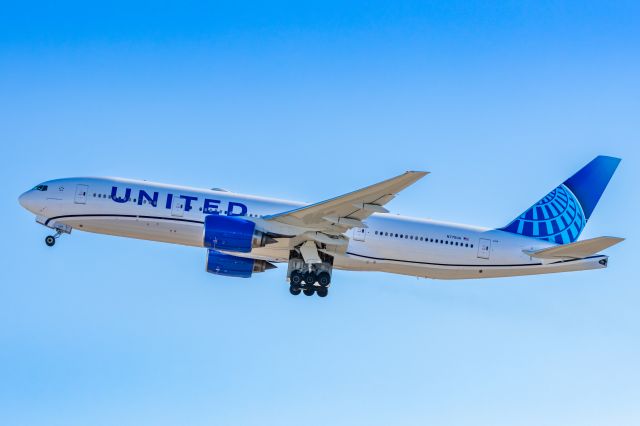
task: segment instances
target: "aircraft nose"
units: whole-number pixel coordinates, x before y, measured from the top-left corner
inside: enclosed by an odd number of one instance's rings
[[[33,201],[33,194],[30,192],[32,191],[28,191],[19,196],[18,200],[21,206],[26,209],[30,211],[33,211],[34,204]]]

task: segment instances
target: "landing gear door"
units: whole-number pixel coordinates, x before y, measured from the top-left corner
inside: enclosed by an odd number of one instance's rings
[[[353,231],[353,239],[356,241],[365,241],[366,229],[364,228],[354,228]]]
[[[491,244],[491,240],[487,239],[480,239],[479,244],[477,257],[479,258],[488,259],[490,258]]]
[[[77,184],[76,189],[74,201],[77,204],[86,204],[88,190],[88,186],[87,185]]]
[[[172,216],[182,217],[184,213],[184,200],[176,197],[174,197],[172,203],[172,210],[171,212]]]

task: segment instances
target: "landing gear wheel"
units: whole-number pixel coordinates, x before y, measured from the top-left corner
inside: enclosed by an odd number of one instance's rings
[[[305,288],[303,291],[306,296],[313,296],[313,295],[315,291],[313,288]]]
[[[327,296],[328,294],[328,289],[325,287],[319,287],[316,291],[316,292],[318,296],[323,298]]]
[[[303,276],[300,272],[296,271],[295,271],[291,273],[290,280],[290,285],[295,286],[299,287],[303,280]]]
[[[45,238],[45,244],[50,247],[54,246],[56,241],[56,239],[55,237],[50,235]]]
[[[299,295],[300,294],[302,290],[299,286],[295,285],[291,285],[289,289],[290,293],[295,296]]]
[[[317,277],[317,282],[323,287],[328,287],[331,281],[331,277],[329,273],[325,272],[321,272]]]
[[[313,285],[316,281],[316,275],[312,272],[308,272],[304,274],[304,280],[307,286],[313,286]]]

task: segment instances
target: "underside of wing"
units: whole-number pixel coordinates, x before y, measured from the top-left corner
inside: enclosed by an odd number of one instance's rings
[[[384,213],[388,212],[383,206],[395,197],[397,193],[414,183],[429,172],[409,171],[403,174],[381,182],[334,198],[278,214],[262,217],[266,221],[277,222],[310,231],[315,231],[333,235],[338,235],[353,227],[367,227],[362,221],[374,213]]]
[[[541,259],[580,259],[588,257],[619,243],[625,238],[603,236],[595,238],[557,246],[541,250],[533,251],[523,251],[529,256]]]

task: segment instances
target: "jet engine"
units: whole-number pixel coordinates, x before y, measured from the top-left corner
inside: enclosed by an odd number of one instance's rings
[[[255,272],[263,272],[266,270],[275,268],[276,266],[266,261],[240,257],[218,252],[216,250],[208,249],[206,268],[207,272],[219,275],[234,277],[249,278]]]
[[[204,221],[204,228],[203,245],[208,248],[217,250],[239,252],[246,253],[251,252],[252,248],[256,248],[263,247],[268,244],[277,242],[263,232],[256,230],[255,222],[239,217],[234,217],[214,215],[207,215]]]

